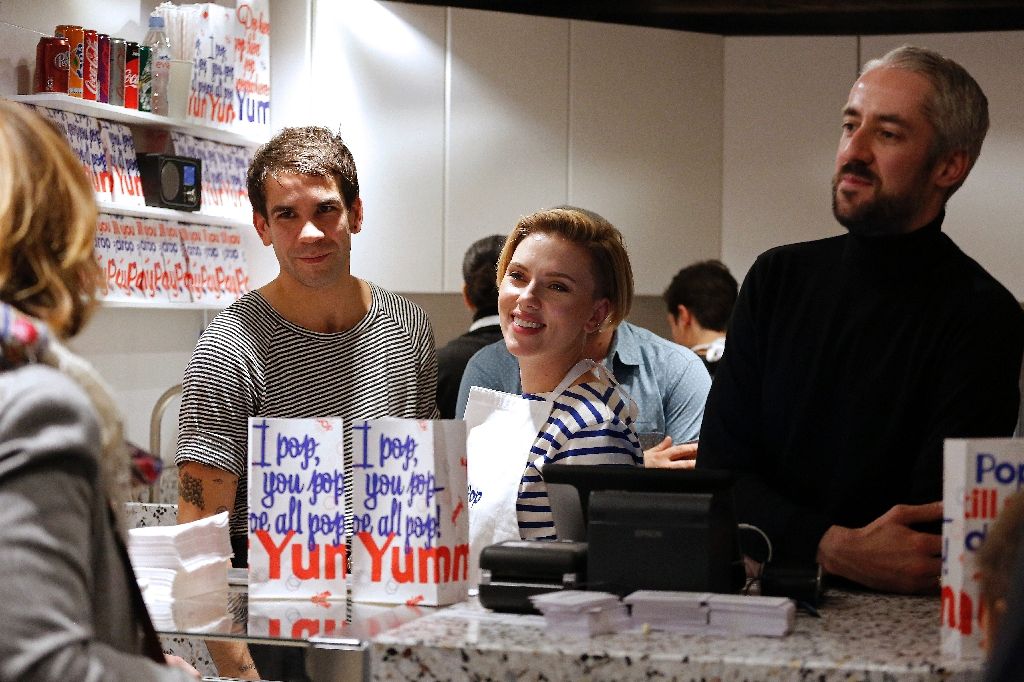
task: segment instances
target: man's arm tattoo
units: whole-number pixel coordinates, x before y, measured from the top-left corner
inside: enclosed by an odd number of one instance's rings
[[[179,489],[180,495],[183,500],[192,504],[200,510],[205,510],[205,505],[203,497],[203,485],[201,480],[190,475],[186,471],[181,471],[179,478]]]

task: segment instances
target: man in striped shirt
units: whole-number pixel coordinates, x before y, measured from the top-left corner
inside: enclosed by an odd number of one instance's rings
[[[343,140],[323,127],[287,128],[257,151],[246,177],[255,227],[265,245],[274,248],[281,272],[270,283],[244,296],[215,317],[201,337],[184,375],[176,461],[179,466],[179,523],[230,510],[232,542],[238,565],[245,565],[247,530],[247,418],[253,416],[288,418],[342,417],[346,421],[384,417],[434,418],[437,368],[432,329],[424,311],[410,301],[350,274],[351,237],[362,228],[362,207],[355,164]],[[345,470],[351,467],[351,432],[345,434]]]

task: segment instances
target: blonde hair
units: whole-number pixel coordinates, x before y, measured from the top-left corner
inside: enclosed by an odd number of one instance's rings
[[[23,105],[0,100],[0,299],[27,314],[42,320],[61,338],[73,336],[80,330],[93,310],[102,274],[93,252],[97,213],[93,189],[79,160],[54,125]]]
[[[631,307],[633,292],[633,277],[630,263],[622,235],[612,224],[596,213],[575,207],[559,207],[538,212],[522,218],[507,237],[498,261],[496,281],[499,287],[518,244],[530,233],[555,234],[586,249],[591,254],[591,268],[596,284],[595,297],[609,299],[612,308],[606,323],[613,327],[626,318]]]

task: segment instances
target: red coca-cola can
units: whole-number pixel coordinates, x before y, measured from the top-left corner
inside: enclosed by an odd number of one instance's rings
[[[110,69],[110,36],[106,34],[98,34],[97,39],[98,51],[98,67],[97,72],[98,80],[97,101],[105,103],[109,103]]]
[[[55,35],[66,37],[69,43],[69,71],[68,94],[74,97],[83,98],[85,49],[84,42],[84,31],[81,26],[73,25],[58,25],[55,30]]]
[[[126,41],[124,84],[124,107],[130,109],[138,110],[138,84],[140,72],[140,58],[139,43],[132,41]]]
[[[57,92],[66,94],[68,90],[69,56],[69,43],[66,38],[58,36],[53,37],[42,36],[37,43],[34,88],[34,92]]]
[[[83,99],[95,101],[98,97],[98,32],[91,29],[84,29],[83,91]]]

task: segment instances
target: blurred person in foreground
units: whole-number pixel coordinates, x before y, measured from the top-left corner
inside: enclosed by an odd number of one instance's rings
[[[59,132],[48,122],[22,105],[0,101],[0,540],[3,573],[0,579],[0,681],[198,680],[199,674],[181,659],[163,655],[127,557],[124,534],[115,505],[128,501],[129,455],[123,439],[120,415],[103,381],[89,365],[60,344],[80,331],[93,310],[102,276],[93,252],[97,213],[92,188],[80,164]]]

